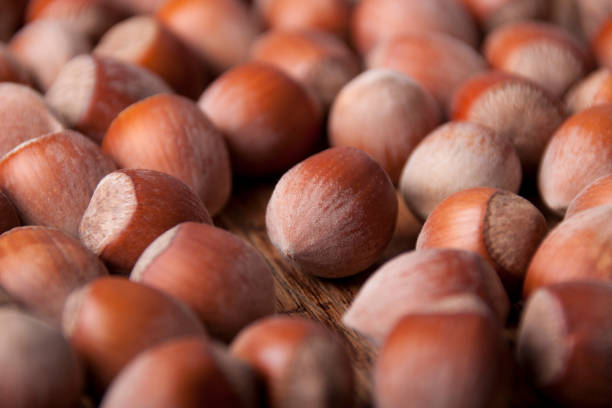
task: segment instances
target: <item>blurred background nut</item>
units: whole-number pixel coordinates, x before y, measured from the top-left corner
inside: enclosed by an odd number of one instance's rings
[[[354,390],[354,374],[347,353],[341,340],[323,326],[311,320],[297,317],[277,316],[260,320],[245,328],[231,344],[231,352],[249,363],[265,383],[266,401],[270,408],[298,407],[325,408],[353,406]]]

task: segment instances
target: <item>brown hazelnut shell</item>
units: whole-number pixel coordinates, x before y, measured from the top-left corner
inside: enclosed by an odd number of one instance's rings
[[[318,30],[331,33],[341,38],[347,37],[352,7],[349,0],[313,0],[306,2],[299,0],[254,0],[256,10],[268,27],[272,30]]]
[[[612,214],[612,206],[607,205],[589,209],[573,215],[559,224],[547,236],[543,241],[533,257],[528,269],[523,289],[523,296],[526,298],[538,288],[560,282],[580,280],[612,281],[612,265],[609,261],[612,251],[612,226],[609,221]]]
[[[84,383],[84,376],[77,356],[60,331],[26,314],[10,308],[0,308],[0,325],[2,332],[0,339],[0,359],[5,377],[0,383],[0,405],[4,407],[19,408],[72,408],[77,406]]]
[[[374,263],[382,254],[392,236],[397,215],[397,201],[394,188],[388,176],[375,160],[360,150],[352,147],[335,147],[311,156],[284,174],[276,185],[266,209],[266,225],[268,236],[278,251],[300,271],[322,277],[335,278],[349,276],[362,271]]]
[[[557,97],[561,97],[571,85],[582,77],[589,71],[591,63],[590,57],[585,47],[570,34],[561,28],[542,22],[519,21],[507,24],[494,30],[487,36],[484,46],[484,54],[489,64],[494,68],[525,77],[537,83]]]
[[[445,34],[433,32],[423,32],[410,34],[398,35],[381,43],[368,55],[367,62],[368,68],[386,68],[396,70],[408,75],[430,92],[439,103],[442,112],[447,106],[455,89],[470,77],[485,70],[487,66],[485,61],[481,55],[467,44]],[[433,65],[432,61],[437,61]]]
[[[520,160],[510,140],[505,136],[483,126],[468,122],[449,122],[434,130],[421,141],[412,152],[405,164],[400,178],[399,189],[407,205],[414,215],[424,221],[440,202],[452,194],[469,188],[480,187],[491,187],[517,193],[521,184],[522,174]]]
[[[10,50],[20,63],[29,70],[38,88],[45,91],[50,87],[65,64],[75,56],[89,52],[91,48],[90,40],[83,34],[64,22],[56,20],[45,19],[33,21],[25,26],[13,36],[9,44]]]
[[[563,215],[572,199],[585,187],[599,177],[612,173],[612,140],[609,131],[612,126],[612,104],[593,106],[570,117],[559,127],[550,140],[544,152],[541,163],[538,176],[538,187],[544,203],[557,214]]]
[[[247,60],[249,48],[259,32],[259,25],[245,4],[238,0],[168,0],[156,11],[156,17],[160,21],[194,50],[203,61],[207,62],[216,73],[220,73],[239,63]]]
[[[558,2],[558,0],[552,2],[547,0],[460,0],[477,20],[485,31],[490,31],[495,28],[511,22],[525,20],[541,20],[548,17],[553,3]]]
[[[587,76],[575,84],[566,94],[564,98],[566,112],[571,115],[587,109],[594,106],[610,103],[612,103],[612,71],[608,68],[600,68]]]
[[[107,0],[30,0],[27,7],[26,20],[28,23],[33,21],[45,19],[58,20],[63,21],[94,40],[98,38],[114,24],[124,17],[123,13],[115,7],[111,6]]]
[[[402,317],[408,314],[442,311],[473,311],[493,316],[504,323],[509,313],[509,301],[499,278],[491,266],[479,255],[470,251],[451,249],[424,249],[399,255],[381,266],[364,284],[342,318],[344,324],[366,336],[379,346]]]
[[[471,46],[477,46],[479,35],[475,22],[460,1],[452,0],[430,0],[426,1],[400,0],[363,0],[358,3],[352,16],[351,27],[353,41],[360,52],[365,55],[382,42],[398,35],[417,33],[436,32],[447,34]]]
[[[178,96],[169,94],[159,94],[136,103],[123,110],[111,123],[102,142],[102,151],[109,155],[120,168],[140,168],[160,171],[174,176],[189,186],[201,199],[211,215],[217,214],[229,199],[232,187],[232,176],[228,150],[223,136],[194,102]]]
[[[311,30],[270,31],[260,37],[251,48],[250,56],[252,60],[268,63],[281,69],[310,90],[327,110],[342,87],[360,72],[360,62],[351,50],[339,39],[328,33]]]
[[[93,280],[108,273],[103,263],[79,241],[75,238],[55,229],[35,226],[14,228],[0,236],[0,284],[10,295],[30,312],[56,325],[60,324],[64,303],[71,292]]]
[[[612,353],[607,345],[612,334],[612,318],[609,312],[612,307],[612,284],[600,282],[567,282],[540,288],[530,297],[524,309],[518,333],[517,356],[527,375],[537,388],[564,407],[607,407],[612,399],[612,391],[609,386],[612,381],[612,372],[608,369],[612,364]]]
[[[262,256],[252,247],[244,241],[229,233],[213,226],[199,223],[187,222],[176,226],[158,237],[142,254],[131,273],[130,279],[156,288],[170,294],[190,306],[208,330],[211,335],[224,341],[229,341],[246,325],[275,311],[275,296],[271,270]]]
[[[134,266],[138,258],[150,243],[167,230],[180,223],[190,221],[212,223],[210,216],[202,202],[190,188],[175,177],[157,171],[141,169],[122,169],[109,174],[101,180],[95,190],[79,226],[79,236],[86,246],[100,257],[115,272],[128,273]]]
[[[425,222],[417,240],[416,249],[433,248],[453,248],[473,251],[478,253],[494,267],[508,291],[513,293],[520,289],[530,261],[547,231],[546,219],[536,207],[524,198],[506,191],[489,188],[474,188],[455,193],[440,203],[429,216]]]
[[[41,95],[36,91],[24,85],[9,82],[0,84],[0,133],[2,137],[0,141],[0,158],[23,142],[51,132],[57,132],[65,128],[63,124],[45,102]]]
[[[140,352],[174,337],[196,334],[204,334],[204,330],[197,318],[186,306],[160,291],[120,277],[104,277],[96,280],[76,291],[68,298],[63,315],[64,333],[84,363],[90,376],[92,386],[97,393],[104,391],[121,370]]]
[[[565,214],[565,218],[568,218],[578,213],[595,207],[612,204],[612,174],[604,176],[597,179],[585,187],[571,202]]]
[[[525,175],[536,175],[542,154],[547,143],[564,119],[563,112],[558,99],[536,84],[517,76],[499,71],[489,71],[475,76],[464,82],[456,91],[451,102],[451,119],[457,121],[468,121],[485,126],[509,138],[515,148],[520,159]]]
[[[398,184],[402,169],[409,155],[419,142],[441,122],[440,113],[436,102],[430,93],[406,75],[387,69],[371,69],[356,77],[343,88],[334,101],[328,120],[328,138],[331,146],[352,146],[360,149],[369,154],[386,170],[394,184]]]
[[[159,345],[150,348],[141,353],[125,367],[106,393],[100,407],[107,408],[146,406],[152,408],[161,407],[185,408],[216,407],[239,408],[243,407],[237,394],[218,360],[213,346],[205,336],[188,336],[169,340]]]
[[[149,16],[136,16],[118,23],[105,33],[94,50],[94,54],[106,57],[115,58],[147,69],[156,74],[175,90],[184,96],[194,99],[200,96],[208,80],[207,70],[197,54],[157,20]]]
[[[395,408],[413,406],[437,408],[447,407],[503,407],[508,396],[506,371],[509,367],[508,350],[502,338],[501,326],[495,321],[478,313],[409,314],[399,322],[387,339],[379,354],[374,371],[375,393],[376,406],[382,408]]]
[[[250,62],[238,66],[226,72],[218,78],[208,87],[199,100],[199,105],[225,137],[229,149],[234,170],[239,174],[255,176],[272,175],[284,171],[308,155],[313,149],[320,136],[321,126],[321,111],[317,100],[301,85],[279,69],[269,64]]]
[[[231,346],[231,353],[248,362],[264,381],[267,393],[267,405],[272,408],[297,407],[321,408],[326,407],[352,407],[355,389],[353,372],[347,352],[342,342],[330,331],[316,322],[299,317],[276,316],[260,320],[245,328],[233,342]]]
[[[155,74],[143,68],[114,59],[88,55],[81,55],[72,59],[62,68],[55,81],[47,92],[45,97],[48,104],[62,115],[69,126],[84,133],[95,141],[100,143],[108,127],[112,121],[123,109],[140,100],[159,93],[171,93],[170,88]]]
[[[81,134],[67,129],[35,138],[21,144],[4,156],[0,162],[0,187],[14,204],[23,223],[53,227],[74,236],[77,235],[79,223],[97,184],[104,176],[115,169],[114,163],[104,155],[96,144]]]

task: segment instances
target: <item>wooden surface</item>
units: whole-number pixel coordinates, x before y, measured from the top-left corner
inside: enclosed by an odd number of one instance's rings
[[[393,240],[381,260],[366,271],[350,278],[331,280],[306,276],[295,271],[277,252],[267,237],[265,225],[265,209],[274,186],[274,180],[264,182],[255,182],[243,181],[236,185],[231,200],[222,213],[215,218],[215,224],[236,234],[254,245],[264,256],[273,269],[275,284],[277,312],[282,313],[302,315],[319,321],[331,328],[345,339],[353,361],[358,389],[357,394],[357,407],[370,407],[371,382],[370,373],[375,352],[365,339],[342,325],[341,318],[362,284],[379,265],[398,253],[413,249],[420,226],[403,207],[400,211],[399,223]]]

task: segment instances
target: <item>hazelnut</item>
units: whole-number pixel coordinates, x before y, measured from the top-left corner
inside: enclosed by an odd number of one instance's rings
[[[543,241],[533,257],[528,269],[523,290],[525,299],[538,288],[560,282],[568,281],[583,280],[612,281],[612,264],[608,261],[612,255],[610,250],[612,246],[612,226],[609,221],[612,214],[612,206],[607,205],[589,209],[578,213],[565,220],[549,233]]]
[[[441,109],[447,106],[454,91],[459,85],[472,76],[486,69],[486,62],[474,49],[459,40],[444,34],[432,32],[427,33],[399,35],[381,43],[370,53],[367,60],[369,68],[387,68],[399,71],[411,77],[431,93],[440,104]],[[432,61],[437,61],[433,65]]]
[[[562,96],[573,83],[580,79],[590,70],[590,59],[587,51],[582,44],[563,29],[546,23],[525,21],[507,24],[493,31],[487,36],[484,47],[484,54],[488,62],[493,68],[509,72],[530,79],[558,97]]]
[[[566,282],[538,289],[529,299],[523,313],[518,334],[517,355],[527,374],[537,388],[562,406],[569,407],[608,407],[612,398],[612,391],[609,386],[612,381],[612,372],[608,369],[612,364],[612,352],[607,346],[612,335],[612,318],[609,312],[612,307],[612,284],[600,282]]]
[[[0,162],[0,187],[14,204],[23,223],[54,227],[73,236],[77,235],[79,222],[100,179],[115,169],[114,163],[102,153],[99,147],[89,139],[74,131],[65,130],[44,135],[20,144],[2,158]]]
[[[315,98],[308,93],[306,89],[279,69],[267,64],[252,62],[234,68],[226,72],[211,84],[200,98],[199,105],[226,138],[234,169],[237,173],[257,176],[276,174],[285,170],[299,161],[311,152],[320,135],[321,125],[321,113]]]
[[[31,22],[44,19],[59,20],[64,22],[70,25],[83,34],[94,40],[98,38],[114,24],[124,17],[123,13],[109,4],[108,0],[28,0],[27,5],[26,22]]]
[[[87,55],[82,55],[74,58],[64,65],[57,78],[46,94],[46,99],[50,106],[62,115],[69,126],[82,132],[97,142],[101,142],[105,132],[112,121],[123,109],[135,102],[158,93],[171,93],[170,89],[161,79],[151,72],[145,69],[113,59]]]
[[[158,237],[142,254],[131,273],[130,279],[156,288],[170,294],[192,308],[212,336],[228,342],[246,325],[259,318],[275,312],[275,300],[272,273],[264,258],[249,244],[226,231],[206,224],[187,222],[176,226]]]
[[[371,155],[387,172],[395,186],[399,181],[401,171],[407,159],[414,148],[422,139],[440,123],[440,113],[436,102],[430,93],[409,77],[398,72],[386,69],[372,69],[363,73],[346,85],[340,92],[334,102],[329,116],[328,133],[330,146],[354,146]]]
[[[258,39],[251,49],[251,56],[252,60],[268,63],[281,69],[310,90],[317,97],[324,107],[327,110],[342,87],[360,72],[360,62],[350,49],[341,40],[330,34],[319,31],[270,31]]]
[[[576,0],[579,11],[578,15],[580,19],[582,28],[588,39],[593,39],[602,28],[608,18],[612,17],[612,0]]]
[[[439,311],[475,311],[494,315],[504,323],[509,312],[509,301],[499,278],[491,266],[479,255],[470,251],[450,249],[424,249],[399,255],[381,266],[364,284],[341,320],[347,326],[359,332],[375,343],[380,344],[402,317],[409,314]]]
[[[68,299],[63,314],[64,333],[77,352],[87,369],[96,392],[101,393],[125,366],[139,353],[171,338],[194,334],[204,334],[204,330],[198,320],[186,306],[158,290],[118,277],[104,277],[96,280],[72,293]]]
[[[266,210],[266,227],[269,238],[280,253],[299,271],[326,278],[338,278],[352,275],[362,271],[378,260],[392,237],[397,215],[397,202],[394,188],[384,170],[370,156],[358,149],[350,147],[335,147],[311,156],[284,174],[275,187]]]
[[[500,407],[509,394],[507,375],[509,364],[507,348],[502,337],[501,325],[481,313],[441,313],[437,314],[415,314],[404,317],[391,332],[380,352],[374,370],[375,394],[376,406],[380,408],[419,407],[439,408],[462,407]]]
[[[191,221],[211,223],[211,219],[203,203],[189,187],[175,177],[158,171],[139,169],[125,169],[110,173],[99,182],[84,213],[79,226],[79,236],[86,246],[95,253],[114,271],[120,273],[129,273],[139,257],[149,244],[165,231],[182,222]]]
[[[167,94],[159,94],[136,103],[123,110],[111,123],[102,142],[102,151],[109,155],[120,168],[142,168],[160,171],[174,176],[189,186],[201,199],[212,216],[217,214],[224,206],[231,194],[232,178],[228,149],[222,136],[195,103],[179,96]]]
[[[565,218],[569,218],[575,214],[592,208],[604,205],[612,204],[612,173],[597,179],[588,185],[576,195],[576,197],[571,201],[565,214]]]
[[[242,404],[239,392],[223,369],[216,353],[216,349],[205,336],[187,336],[169,340],[146,350],[133,359],[122,371],[106,393],[100,408],[119,408],[142,406],[152,407],[198,408],[207,406],[214,407],[242,408],[248,406]],[[255,408],[255,400],[249,405]],[[250,380],[254,383],[255,379],[252,374]]]
[[[558,1],[542,0],[460,0],[477,20],[485,31],[490,31],[495,28],[511,22],[523,20],[532,20],[547,18],[551,7],[551,3]]]
[[[502,134],[511,140],[521,161],[522,167],[525,175],[535,175],[545,147],[551,136],[563,120],[563,114],[559,101],[538,85],[522,78],[502,72],[491,71],[474,76],[463,83],[456,91],[451,102],[451,118],[456,121],[468,121],[490,128],[496,132]]]
[[[23,142],[51,132],[58,132],[64,128],[63,124],[49,108],[40,94],[29,87],[24,85],[7,82],[8,83],[0,83],[0,135],[0,158],[16,146]]]
[[[32,75],[38,88],[45,91],[50,87],[65,64],[75,56],[89,52],[91,45],[86,36],[60,20],[38,20],[28,24],[16,33],[9,44],[11,52],[23,66],[27,68]]]
[[[203,91],[208,78],[204,65],[196,54],[177,37],[154,18],[149,16],[137,16],[121,22],[111,28],[102,38],[94,50],[93,54],[117,59],[146,68],[155,73],[179,93],[193,99],[197,98]]]
[[[102,262],[78,240],[58,230],[35,226],[14,228],[0,236],[0,285],[17,301],[29,311],[53,324],[59,325],[65,301],[72,291],[101,276],[107,275],[107,271]]]
[[[545,204],[557,214],[563,215],[572,199],[585,187],[599,177],[612,173],[612,139],[609,132],[612,127],[612,103],[593,107],[577,113],[566,120],[553,135],[544,152],[539,170],[538,185],[541,196]]]
[[[475,188],[462,191],[449,196],[436,207],[426,220],[417,240],[416,250],[427,248],[456,248],[477,252],[495,268],[506,288],[510,293],[519,292],[530,260],[547,232],[546,220],[539,210],[527,200],[510,192],[491,188]]]
[[[586,77],[575,84],[567,93],[564,98],[566,112],[571,115],[587,109],[591,107],[608,103],[612,103],[612,71],[608,68],[602,68],[593,72]]]
[[[200,57],[205,61],[218,73],[222,72],[233,66],[247,60],[249,47],[258,34],[259,28],[255,18],[250,12],[246,5],[238,0],[167,0],[157,12],[157,18],[181,39],[197,52]]]
[[[254,370],[264,379],[267,397],[267,406],[274,408],[294,407],[323,408],[353,407],[354,390],[354,376],[349,357],[343,343],[335,334],[316,322],[303,318],[284,316],[275,316],[260,320],[245,328],[233,342],[231,346],[232,353],[249,363]]]
[[[299,0],[255,0],[255,6],[257,11],[269,28],[273,30],[296,30],[312,29],[325,31],[336,35],[342,38],[347,37],[351,12],[351,7],[350,0],[311,0],[307,1]]]
[[[415,148],[404,166],[400,180],[400,190],[407,205],[414,215],[424,221],[440,202],[450,195],[465,189],[482,186],[502,189],[516,193],[519,189],[522,175],[520,161],[512,144],[506,136],[479,125],[467,122],[450,122],[439,127],[423,139]]]
[[[12,54],[7,46],[1,43],[0,44],[0,82],[7,82],[20,83],[28,86],[32,82],[29,74],[27,70]]]
[[[4,307],[0,311],[0,325],[2,332],[0,339],[0,359],[5,377],[0,383],[0,406],[15,408],[72,408],[77,406],[83,386],[83,374],[77,356],[60,331],[19,311]]]
[[[351,25],[352,37],[357,49],[364,55],[370,52],[380,43],[397,35],[435,32],[444,33],[472,46],[476,46],[479,40],[478,30],[474,21],[460,1],[454,0],[431,0],[425,1],[403,0],[362,0],[357,5],[353,15]]]

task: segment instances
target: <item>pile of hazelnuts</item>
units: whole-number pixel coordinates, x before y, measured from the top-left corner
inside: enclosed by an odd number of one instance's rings
[[[212,223],[231,197],[233,181],[272,180],[276,184],[265,213],[267,236],[295,272],[333,280],[371,271],[341,321],[375,348],[372,405],[379,407],[504,407],[515,406],[612,407],[612,0],[2,0],[0,6],[0,260],[0,408],[161,407],[331,408],[356,406],[356,383],[345,341],[321,322],[276,314],[273,278],[269,262],[249,243]],[[399,207],[405,206],[422,225],[415,244],[375,270],[397,227]]]

